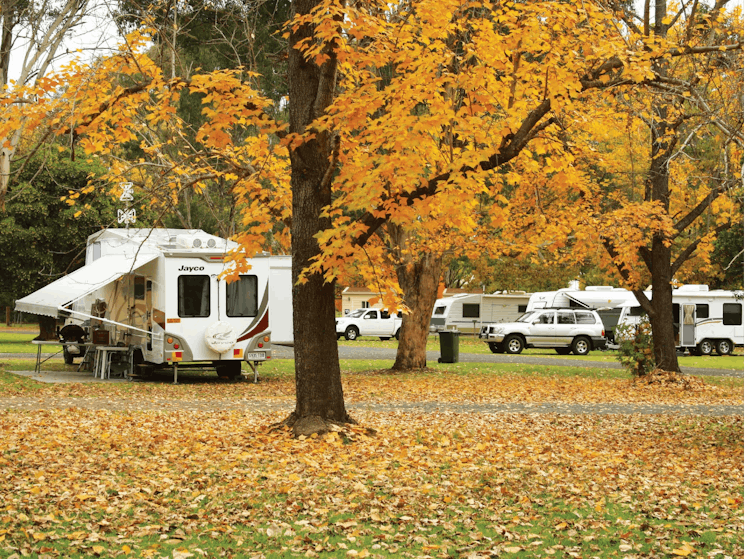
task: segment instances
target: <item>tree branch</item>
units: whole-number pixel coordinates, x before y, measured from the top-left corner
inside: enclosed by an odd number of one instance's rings
[[[672,276],[674,276],[679,269],[688,259],[698,247],[705,236],[701,236],[684,249],[671,265]],[[719,233],[724,230],[728,229],[733,225],[730,221],[715,228],[714,232]]]

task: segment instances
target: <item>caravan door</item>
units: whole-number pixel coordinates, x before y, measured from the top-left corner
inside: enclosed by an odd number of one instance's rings
[[[691,347],[696,345],[696,304],[681,304],[680,331],[680,346]]]
[[[152,307],[152,282],[147,276],[132,274],[130,286],[130,303],[129,324],[139,330],[132,330],[130,340],[131,345],[146,346],[150,340],[148,335],[141,331],[151,331]]]

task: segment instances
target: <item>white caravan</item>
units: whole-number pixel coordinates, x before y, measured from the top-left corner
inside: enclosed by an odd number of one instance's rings
[[[460,294],[439,299],[435,303],[430,323],[430,331],[435,332],[446,330],[457,330],[462,332],[477,333],[481,330],[483,324],[514,321],[526,311],[530,295],[520,291],[489,294]]]
[[[684,285],[673,290],[673,319],[676,335],[676,347],[686,349],[693,355],[708,355],[715,351],[721,355],[730,354],[736,345],[743,345],[744,340],[743,311],[743,291],[709,290],[707,285]],[[619,324],[637,324],[643,312],[635,300],[621,308]]]
[[[621,309],[624,305],[636,303],[636,299],[633,293],[626,289],[607,286],[588,286],[582,291],[576,286],[548,292],[540,292],[532,294],[526,310],[531,311],[546,308],[582,308],[596,310],[603,322],[608,339],[613,343],[615,327],[618,323],[621,313]]]
[[[251,269],[230,284],[219,276],[231,265],[225,261],[226,254],[239,246],[234,242],[197,230],[132,228],[128,229],[105,229],[88,237],[85,266],[16,302],[16,310],[59,318],[73,318],[87,326],[89,341],[109,346],[130,347],[134,364],[149,367],[173,366],[175,376],[179,365],[214,366],[221,376],[238,377],[244,360],[256,373],[256,365],[271,358],[272,343],[292,343],[291,261],[289,256],[256,256],[250,259]]]

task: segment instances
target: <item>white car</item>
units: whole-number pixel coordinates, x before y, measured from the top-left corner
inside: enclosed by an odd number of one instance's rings
[[[360,336],[374,336],[378,337],[382,340],[387,340],[394,336],[398,339],[402,321],[399,315],[391,315],[386,309],[357,309],[348,315],[336,319],[336,331],[337,339],[343,336],[348,340],[354,340]]]
[[[478,337],[488,344],[492,352],[497,353],[519,354],[526,348],[553,348],[561,355],[572,353],[576,355],[586,355],[593,349],[605,349],[607,343],[603,323],[597,312],[592,310],[556,309],[538,309],[524,314],[514,322],[489,324],[482,327]]]

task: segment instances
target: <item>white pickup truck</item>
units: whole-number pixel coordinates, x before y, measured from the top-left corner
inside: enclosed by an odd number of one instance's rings
[[[354,340],[360,336],[376,336],[383,340],[387,340],[393,337],[398,339],[402,321],[400,315],[390,315],[387,310],[375,309],[358,309],[343,317],[336,318],[336,331],[337,339],[343,336],[348,340]]]

